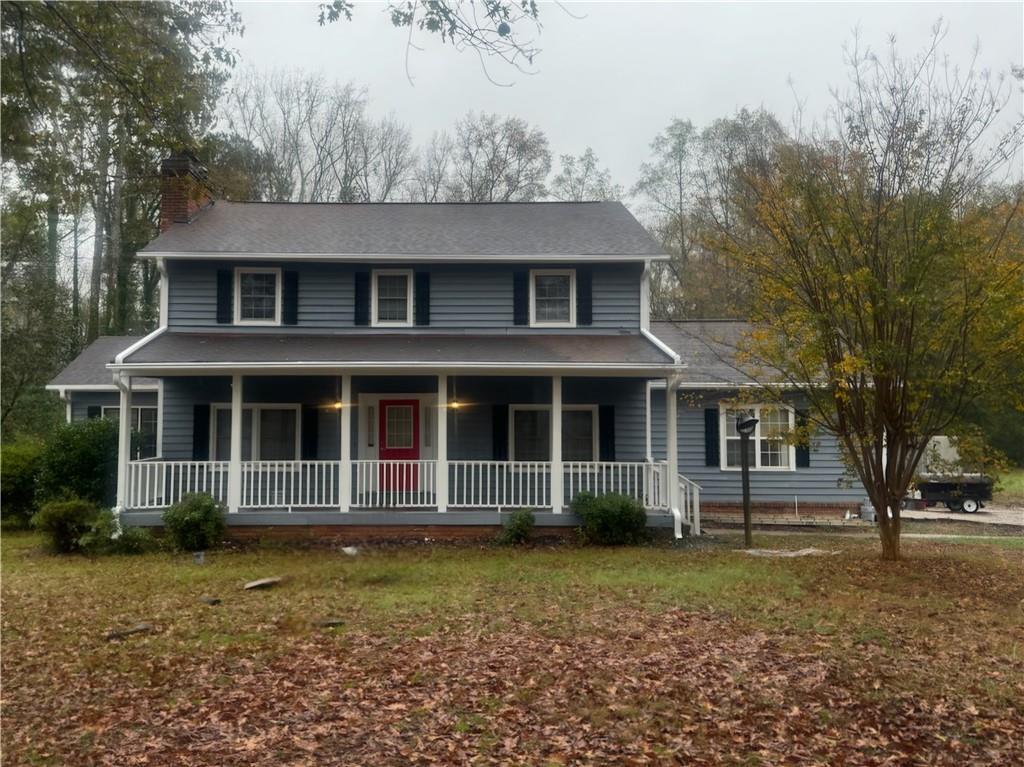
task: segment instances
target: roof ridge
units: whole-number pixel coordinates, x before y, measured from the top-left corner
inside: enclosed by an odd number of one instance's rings
[[[381,201],[359,202],[315,201],[294,201],[288,200],[282,201],[260,200],[228,200],[215,200],[214,203],[220,203],[248,205],[284,205],[307,206],[319,205],[324,206],[426,206],[434,207],[457,206],[519,206],[542,205],[583,205],[614,204],[625,205],[621,200],[586,200],[574,201],[552,200],[520,201],[491,201],[487,202],[465,201],[426,202],[416,201]]]

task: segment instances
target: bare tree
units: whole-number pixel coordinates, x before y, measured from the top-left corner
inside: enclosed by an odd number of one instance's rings
[[[592,148],[588,147],[583,154],[577,157],[572,155],[561,155],[560,160],[561,169],[552,182],[551,194],[556,200],[569,201],[619,200],[623,195],[622,187],[612,182],[609,169],[600,169],[598,159]]]
[[[491,202],[530,201],[542,198],[546,195],[545,183],[551,167],[551,156],[546,135],[538,128],[533,127],[520,118],[470,113],[456,125],[455,150],[453,156],[453,183],[450,195],[452,199],[471,202]]]
[[[419,201],[431,203],[443,201],[451,185],[450,174],[454,149],[454,143],[449,134],[435,132],[429,144],[421,151],[419,159],[413,172],[413,180],[410,186],[411,197]]]

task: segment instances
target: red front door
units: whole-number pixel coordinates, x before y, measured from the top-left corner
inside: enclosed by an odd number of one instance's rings
[[[420,437],[419,400],[380,400],[379,405],[379,457],[381,461],[417,461],[420,456]],[[418,468],[415,464],[391,463],[381,463],[379,481],[381,489],[390,490],[415,490],[418,486]]]

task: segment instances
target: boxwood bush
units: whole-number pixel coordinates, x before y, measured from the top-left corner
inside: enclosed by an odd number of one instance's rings
[[[65,498],[79,498],[108,508],[115,503],[116,487],[118,427],[116,422],[104,419],[92,419],[63,425],[47,440],[40,459],[37,489],[39,502]]]
[[[609,494],[596,497],[588,493],[580,493],[572,502],[571,509],[581,520],[580,534],[584,543],[595,545],[631,545],[641,543],[647,540],[646,522],[647,518],[646,512],[640,502],[629,496],[618,494]]]
[[[78,499],[71,499],[60,501],[52,501],[43,505],[31,519],[33,527],[46,535],[53,550],[59,553],[71,553],[81,550],[81,539],[91,528],[99,513],[97,505],[88,500]]]
[[[499,537],[499,542],[504,545],[521,545],[529,542],[535,523],[534,511],[528,509],[520,509],[511,513]]]
[[[139,554],[154,550],[157,546],[156,539],[144,528],[121,526],[120,531],[113,513],[109,510],[103,510],[98,513],[89,529],[79,540],[80,548],[86,553],[92,555],[125,554]]]
[[[42,443],[28,440],[20,440],[0,446],[0,516],[5,524],[20,527],[27,526],[31,517],[37,508],[35,498],[37,477],[39,472],[43,447]]]
[[[178,503],[167,509],[162,516],[165,528],[175,546],[179,549],[187,551],[202,551],[214,547],[221,541],[226,526],[222,506],[208,494],[193,494],[186,496]]]

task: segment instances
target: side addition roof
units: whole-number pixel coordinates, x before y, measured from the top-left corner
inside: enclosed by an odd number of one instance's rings
[[[655,321],[651,323],[651,332],[677,353],[686,367],[682,372],[682,384],[692,386],[705,384],[711,387],[720,387],[724,385],[754,385],[754,380],[742,370],[736,359],[737,349],[744,335],[754,327],[752,323],[732,320],[683,320],[679,321]]]
[[[114,361],[115,356],[139,340],[143,336],[100,336],[89,345],[50,381],[47,388],[53,390],[69,387],[79,389],[111,390],[115,388],[110,370],[106,366]],[[133,382],[133,388],[156,387],[157,381],[151,378],[135,378]]]
[[[188,223],[176,223],[141,250],[142,255],[209,256],[230,257],[263,256],[435,258],[454,257],[523,257],[668,258],[664,251],[621,202],[459,203],[370,203],[346,204],[316,203],[270,203],[217,201]]]

